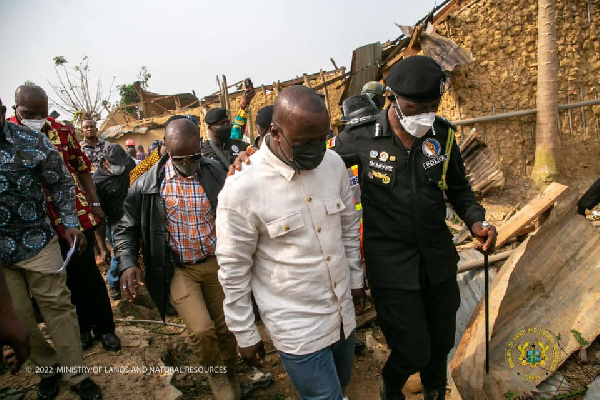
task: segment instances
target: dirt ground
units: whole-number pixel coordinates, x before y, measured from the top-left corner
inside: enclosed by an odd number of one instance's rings
[[[166,366],[195,366],[194,357],[186,341],[187,333],[184,329],[160,325],[125,323],[122,319],[159,320],[158,314],[149,296],[145,294],[138,297],[133,304],[121,301],[112,302],[114,313],[117,320],[117,333],[122,341],[122,350],[116,353],[105,352],[98,341],[84,353],[84,364],[91,368],[92,378],[102,387],[105,399],[212,399],[208,382],[203,374],[192,374],[166,371]],[[600,164],[594,154],[600,154],[600,144],[594,143],[573,143],[562,148],[559,158],[563,175],[561,181],[574,187],[582,194],[600,175]],[[508,179],[505,188],[481,200],[488,211],[488,221],[499,225],[512,213],[523,206],[539,192],[526,177]],[[371,352],[367,349],[356,357],[353,379],[346,393],[350,399],[379,399],[380,374],[386,355],[378,350]],[[276,381],[267,388],[255,390],[251,395],[252,399],[290,400],[298,398],[277,355],[262,329],[268,354],[261,372],[272,372]],[[575,390],[580,390],[590,383],[600,371],[600,343],[597,339],[588,350],[588,362],[582,362],[577,352],[558,370],[573,384]],[[38,379],[31,371],[36,367],[29,362],[17,375],[12,376],[4,369],[0,371],[0,390],[0,399],[15,399],[20,397],[10,397],[7,387],[23,392],[25,399],[35,399]],[[385,345],[385,340],[377,324],[358,329],[357,337],[364,342],[369,331],[375,341]],[[71,400],[79,398],[69,390],[67,383],[63,382],[59,399]],[[240,362],[238,371],[241,382],[247,382],[251,370]],[[405,393],[410,400],[423,399],[423,394]],[[166,321],[178,324],[183,324],[179,317],[168,317]],[[101,270],[106,274],[106,265],[100,265]],[[583,398],[579,395],[570,398]]]

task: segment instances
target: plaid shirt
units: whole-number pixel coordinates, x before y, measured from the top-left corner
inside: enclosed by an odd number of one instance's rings
[[[91,212],[91,205],[77,178],[77,173],[82,172],[91,172],[91,165],[89,159],[82,150],[75,136],[69,127],[57,121],[51,117],[47,117],[46,124],[41,130],[48,138],[62,157],[63,161],[75,184],[75,195],[77,214],[79,221],[81,230],[83,231],[94,228],[101,222]],[[61,239],[65,238],[62,218],[55,205],[48,189],[44,186],[44,191],[47,197],[46,210],[53,227]],[[8,121],[18,124],[16,117],[10,117]]]
[[[165,163],[165,178],[162,183],[160,193],[165,202],[166,218],[166,225],[170,238],[171,248],[179,255],[181,264],[193,264],[215,253],[216,243],[215,216],[207,196],[196,177],[183,178],[177,174],[170,159]]]

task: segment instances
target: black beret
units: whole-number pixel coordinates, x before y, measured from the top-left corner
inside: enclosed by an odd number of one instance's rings
[[[386,85],[401,97],[409,101],[420,103],[428,102],[440,99],[444,92],[446,76],[444,72],[438,63],[429,57],[423,56],[411,56],[400,61],[392,67],[386,79]]]
[[[212,125],[224,119],[228,119],[229,118],[229,114],[225,108],[215,108],[211,109],[207,112],[205,117],[205,121],[208,125]]]
[[[273,104],[262,108],[257,112],[255,121],[257,125],[265,129],[268,129],[272,121],[273,109]]]

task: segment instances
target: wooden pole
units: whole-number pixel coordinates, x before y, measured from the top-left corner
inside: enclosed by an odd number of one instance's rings
[[[327,110],[331,117],[330,101],[327,86],[325,82],[325,78],[323,69],[321,69],[320,72],[321,83],[323,86],[324,93],[325,97],[325,103]]]
[[[311,86],[310,81],[307,74],[305,72],[303,75],[305,87],[306,86],[310,88]]]
[[[252,106],[248,105],[247,112],[247,120],[246,124],[250,141],[250,144],[253,145],[254,143],[255,136],[254,135],[254,124],[252,121],[252,112],[251,107]]]
[[[227,111],[230,111],[231,109],[230,101],[228,91],[228,89],[226,77],[227,76],[223,75],[222,76],[223,94],[225,103],[225,107]],[[231,119],[231,114],[230,117]]]

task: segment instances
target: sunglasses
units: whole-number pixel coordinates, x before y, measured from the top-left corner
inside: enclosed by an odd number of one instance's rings
[[[191,163],[200,160],[202,156],[201,152],[186,156],[171,156],[172,163],[173,162],[177,164],[183,164],[183,165]]]

